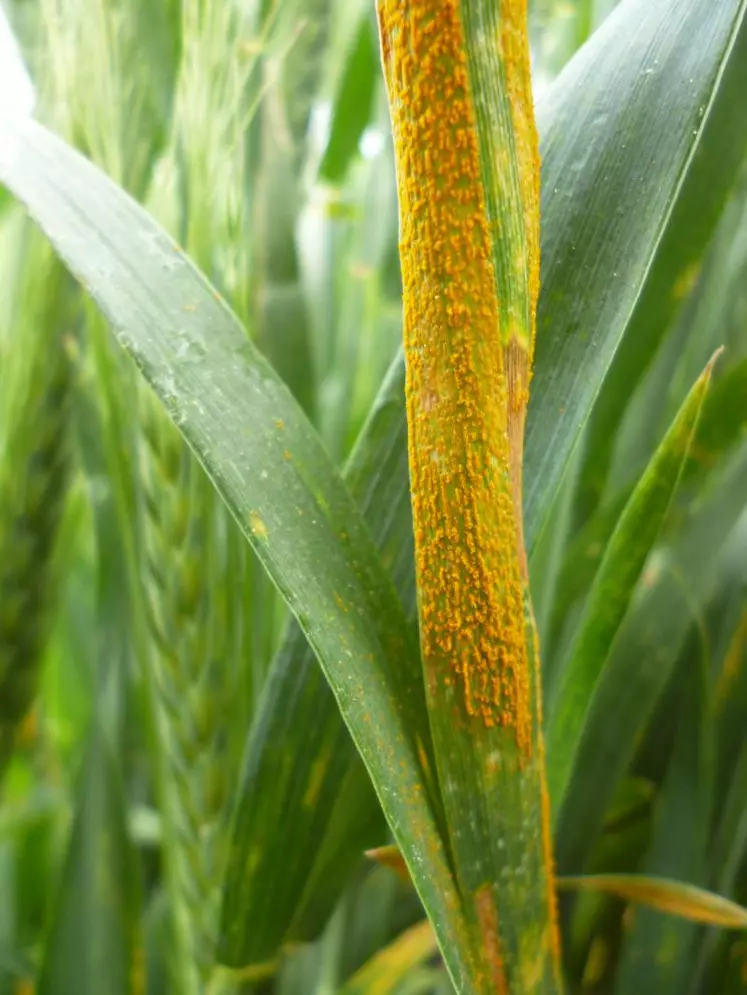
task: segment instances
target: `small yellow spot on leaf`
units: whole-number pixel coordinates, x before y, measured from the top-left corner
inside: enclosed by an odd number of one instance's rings
[[[250,512],[250,528],[253,535],[259,538],[266,538],[268,534],[268,530],[264,522],[258,513],[254,512]]]

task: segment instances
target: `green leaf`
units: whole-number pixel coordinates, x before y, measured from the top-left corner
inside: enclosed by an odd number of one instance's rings
[[[600,506],[592,517],[573,536],[564,549],[563,563],[559,573],[549,629],[545,637],[549,645],[543,663],[544,673],[549,685],[554,681],[556,664],[562,659],[575,632],[579,612],[583,606],[583,599],[591,587],[607,544],[634,489],[632,484]]]
[[[367,775],[343,725],[331,693],[299,624],[293,621],[271,671],[245,754],[224,897],[223,956],[231,963],[258,963],[273,958],[291,927],[295,940],[310,940],[323,927],[360,853],[385,839],[383,821]],[[414,615],[414,585],[403,385],[398,364],[381,390],[367,426],[347,466],[345,479],[379,545],[380,555],[401,593],[409,598],[408,613]],[[303,909],[302,897],[312,879],[322,882],[330,897],[317,905],[319,916],[311,922]],[[331,836],[339,840],[337,859],[323,879],[316,870],[324,841]],[[352,791],[358,803],[347,804]]]
[[[353,447],[402,338],[401,293],[397,239],[397,199],[392,145],[386,140],[378,155],[356,164],[342,190],[326,192],[327,200],[313,230],[308,228],[303,254],[309,295],[314,301],[314,341],[318,364],[321,433],[334,459],[341,464]],[[386,103],[379,91],[373,127],[378,135],[389,127]]]
[[[622,625],[591,702],[569,785],[556,813],[556,857],[561,874],[581,872],[600,829],[613,792],[631,760],[639,738],[673,672],[689,630],[712,595],[722,575],[728,543],[744,509],[744,496],[747,491],[747,450],[743,445],[720,469],[707,493],[693,502],[675,540],[657,552]]]
[[[379,76],[378,56],[373,28],[368,10],[362,16],[339,86],[332,111],[332,127],[319,170],[320,179],[332,184],[340,184],[344,179],[351,161],[357,153],[361,137],[371,118],[375,91]]]
[[[719,345],[725,348],[724,359],[719,363],[714,387],[731,372],[730,364],[738,362],[745,352],[745,330],[743,290],[747,276],[747,238],[744,233],[747,214],[747,172],[723,213],[716,232],[701,263],[694,287],[685,297],[678,313],[663,339],[653,362],[636,386],[614,443],[614,456],[608,476],[605,493],[612,494],[637,478],[649,460],[661,435],[684,398],[690,385]],[[723,431],[731,431],[731,421],[723,420]],[[735,401],[731,406],[735,417],[741,418]],[[605,460],[604,447],[598,447],[598,454]],[[725,416],[732,416],[728,403],[724,411]],[[586,503],[587,496],[580,495],[581,504]],[[630,379],[626,383],[626,392],[630,393]],[[595,444],[591,430],[589,444]]]
[[[648,365],[703,266],[706,251],[747,154],[747,107],[739,95],[747,91],[747,33],[742,26],[734,35],[731,52],[723,62],[715,96],[709,104],[702,96],[691,108],[697,115],[693,123],[701,133],[696,142],[697,152],[681,180],[681,189],[652,261],[649,274],[629,320],[628,328],[601,392],[590,426],[589,455],[584,471],[582,498],[587,508],[595,504],[604,486],[618,428],[632,391]],[[681,28],[695,32],[689,38],[698,38],[698,46],[710,44],[698,26],[688,28],[678,23],[670,32],[673,40]],[[659,68],[654,61],[650,78],[656,80]],[[688,77],[682,84],[689,88],[692,84]],[[663,145],[669,134],[664,131]]]
[[[707,487],[708,473],[718,467],[722,457],[743,439],[747,430],[747,409],[742,400],[747,388],[747,360],[742,360],[727,368],[730,354],[726,353],[717,366],[699,418],[687,461],[682,471],[679,493],[690,491],[691,487]],[[566,629],[570,628],[569,613],[591,586],[601,558],[633,489],[632,483],[600,505],[593,516],[577,533],[567,548],[557,587],[550,632],[547,638],[551,652],[557,653]],[[678,511],[670,508],[669,519],[676,518]],[[547,656],[542,662],[547,675]]]
[[[265,3],[264,18],[267,25],[276,17],[278,30],[273,44],[283,44],[286,38],[290,46],[282,62],[282,88],[284,100],[284,114],[293,144],[294,172],[299,173],[304,161],[305,144],[311,115],[325,67],[333,5],[329,0],[286,0],[284,4]]]
[[[578,447],[571,459],[560,489],[557,493],[548,526],[542,533],[533,550],[531,583],[532,603],[543,653],[542,664],[544,679],[547,683],[551,663],[547,649],[554,648],[548,636],[552,618],[552,610],[558,595],[558,586],[561,581],[561,571],[572,526],[574,500],[576,492],[582,447]],[[564,586],[561,593],[567,593]]]
[[[142,991],[140,939],[138,935],[139,911],[138,867],[127,833],[125,812],[118,766],[103,733],[96,722],[89,736],[77,794],[76,811],[63,874],[44,952],[38,985],[39,995],[68,995],[73,992],[89,995],[101,992],[104,978],[107,995],[136,995]]]
[[[368,769],[456,979],[466,975],[465,942],[453,912],[458,900],[436,824],[428,778],[430,746],[417,653],[400,605],[358,511],[297,404],[215,292],[147,213],[82,157],[37,124],[6,123],[0,177],[22,199],[69,266],[109,318],[123,347],[133,356],[205,468],[303,628],[320,661]],[[418,855],[428,851],[427,868]]]
[[[527,427],[525,473],[525,528],[529,546],[542,528],[571,450],[633,315],[636,303],[656,277],[654,262],[663,239],[681,239],[673,226],[681,212],[698,212],[703,183],[713,184],[708,198],[726,197],[733,175],[708,175],[691,188],[689,178],[704,156],[720,159],[722,145],[732,142],[735,132],[747,136],[747,107],[742,99],[747,31],[744,0],[715,4],[707,0],[671,0],[654,4],[647,0],[627,0],[619,5],[565,69],[537,113],[542,134],[547,120],[552,122],[552,137],[543,143],[543,268],[535,366]]]
[[[747,394],[747,357],[731,366],[727,371],[715,379],[702,413],[688,463],[685,468],[683,476],[684,484],[712,466],[731,448],[747,435],[747,407],[744,403],[744,398]]]
[[[747,910],[735,903],[698,887],[670,879],[639,875],[592,875],[588,876],[564,876],[558,878],[558,888],[568,890],[587,890],[607,893],[631,902],[644,905],[662,912],[679,916],[694,922],[710,924],[733,929],[747,929]]]
[[[588,708],[596,685],[603,673],[612,643],[628,607],[636,584],[658,535],[680,478],[710,381],[714,357],[691,391],[628,502],[607,545],[588,597],[575,640],[560,671],[557,690],[549,696],[546,740],[548,757],[548,784],[551,798],[558,804],[562,799],[571,775]]]

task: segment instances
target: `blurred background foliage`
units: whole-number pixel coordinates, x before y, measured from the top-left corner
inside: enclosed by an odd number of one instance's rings
[[[281,706],[321,676],[279,597],[194,457],[113,340],[104,321],[17,205],[0,194],[0,980],[0,995],[124,992],[173,993],[448,993],[450,987],[410,886],[362,856],[363,847],[387,842],[386,825],[361,792],[358,760],[338,774],[346,789],[333,799],[311,791],[303,812],[292,809],[294,753],[313,729],[314,714],[286,741]],[[218,288],[311,417],[336,464],[345,465],[398,347],[401,328],[395,173],[370,0],[157,0],[1,0],[35,86],[35,114],[82,150],[154,214]],[[664,874],[747,900],[747,196],[747,162],[692,240],[693,253],[674,284],[641,294],[534,559],[532,579],[550,693],[620,512],[692,385],[718,346],[726,345],[676,497],[615,640],[608,682],[557,827],[560,870]],[[566,965],[572,989],[585,992],[732,993],[747,990],[747,940],[631,907],[606,895],[585,894],[562,908]],[[277,881],[264,875],[260,897],[236,918],[252,969],[216,968],[222,904],[252,871],[232,855],[230,815],[251,787],[260,748],[283,770],[283,792],[236,818],[246,838],[276,846]],[[533,0],[530,22],[537,99],[616,4],[609,0]],[[296,686],[265,679],[298,660]],[[405,486],[381,450],[381,474]],[[356,469],[354,456],[347,479],[358,500]],[[650,661],[629,677],[628,661]]]

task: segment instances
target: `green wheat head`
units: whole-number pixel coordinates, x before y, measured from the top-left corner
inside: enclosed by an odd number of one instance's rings
[[[236,648],[232,588],[226,581],[226,517],[208,479],[153,397],[143,393],[141,406],[142,544],[145,604],[150,640],[148,664],[151,669],[152,703],[161,760],[160,805],[173,845],[168,854],[172,909],[181,953],[189,952],[192,958],[190,988],[195,991],[207,981],[211,971],[218,898],[224,860],[225,811],[232,754],[230,724],[234,694],[232,675]]]

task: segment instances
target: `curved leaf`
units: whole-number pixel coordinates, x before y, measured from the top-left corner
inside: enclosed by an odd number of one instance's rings
[[[601,392],[590,425],[588,458],[584,470],[581,497],[587,509],[596,505],[605,482],[615,437],[632,391],[650,362],[703,266],[707,248],[747,155],[747,107],[739,95],[747,92],[747,33],[743,29],[735,37],[732,51],[719,82],[719,99],[711,104],[691,167],[683,178],[681,190],[651,266],[651,271],[630,318],[628,328]]]
[[[592,875],[588,876],[566,876],[558,878],[558,888],[568,890],[584,890],[609,893],[627,901],[633,902],[696,922],[721,926],[725,928],[747,929],[747,910],[735,903],[698,887],[669,879],[640,875]]]
[[[745,115],[740,127],[747,133],[747,108],[740,99],[739,79],[727,71],[747,43],[744,0],[715,4],[707,0],[674,0],[653,4],[648,0],[627,0],[619,5],[562,73],[537,115],[541,130],[546,119],[553,120],[552,138],[543,147],[543,291],[540,300],[536,357],[527,427],[524,501],[528,544],[539,533],[572,449],[628,325],[681,196],[690,192],[685,184],[703,138],[712,144],[717,136],[705,130],[710,119],[721,121],[720,141],[730,141],[734,124],[717,113],[737,101]],[[714,186],[724,183],[728,191],[730,176],[713,178]],[[580,100],[564,99],[568,91],[584,96]],[[631,145],[639,154],[631,159]]]
[[[363,764],[348,735],[326,681],[298,623],[294,619],[270,673],[245,752],[224,901],[224,957],[244,963],[260,963],[275,956],[287,933],[296,940],[312,939],[326,921],[352,868],[364,850],[381,842],[387,834]],[[403,383],[397,366],[384,384],[362,436],[346,468],[345,479],[379,545],[380,556],[393,577],[400,596],[409,597],[408,614],[414,615],[414,583]],[[303,893],[314,878],[329,892],[327,901],[315,894],[317,914],[311,922],[303,907]],[[322,878],[316,871],[322,845],[329,836],[337,841],[337,860]],[[357,804],[347,804],[352,792]]]
[[[358,511],[301,410],[225,304],[151,217],[92,165],[38,124],[6,122],[0,135],[0,177],[26,205],[76,276],[90,291],[195,452],[303,628],[318,657],[374,783],[456,979],[470,974],[456,910],[458,901],[436,822],[429,785],[430,745],[417,652],[399,602]],[[427,866],[419,859],[422,852],[430,854]]]

